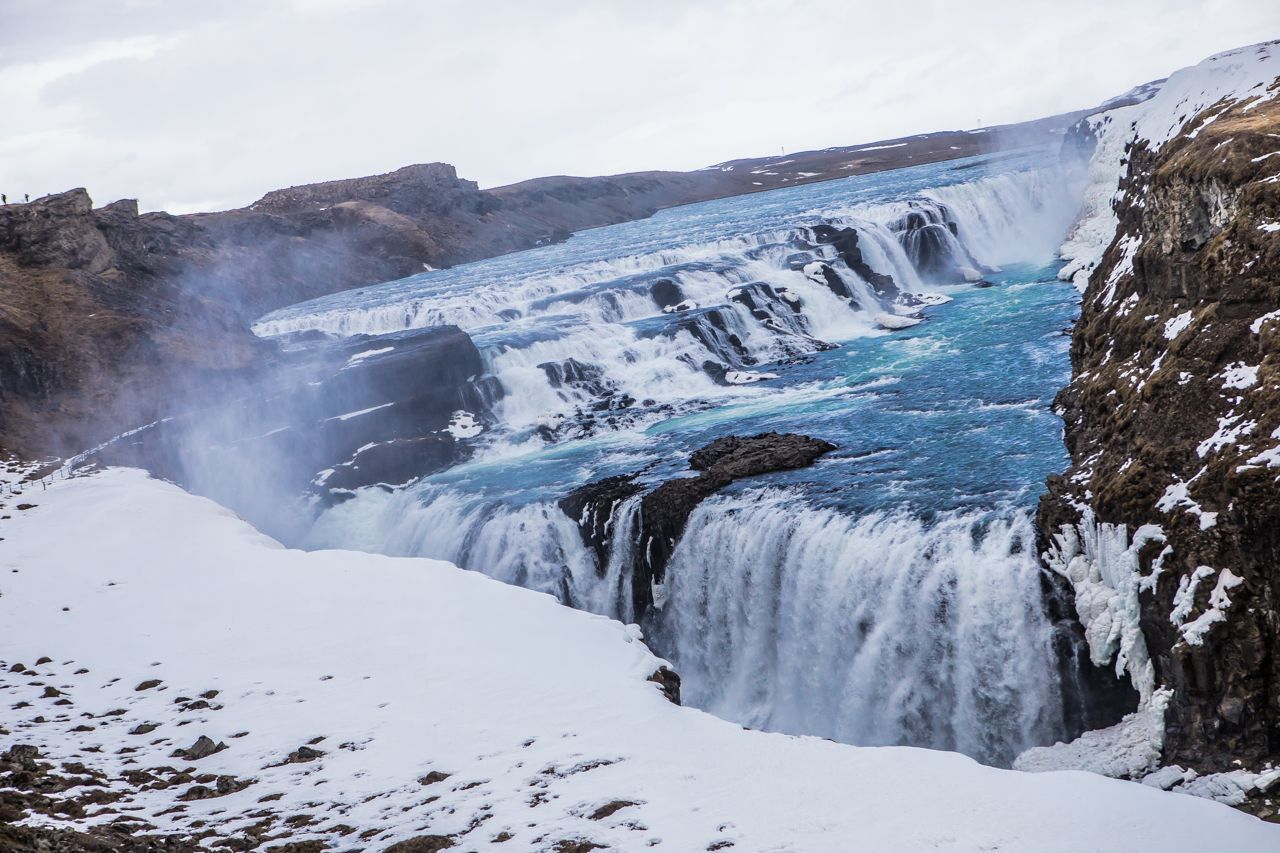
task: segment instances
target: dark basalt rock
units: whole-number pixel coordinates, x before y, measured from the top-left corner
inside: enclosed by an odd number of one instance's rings
[[[691,455],[690,466],[703,473],[696,477],[675,479],[665,482],[642,499],[639,530],[640,562],[645,571],[637,572],[635,577],[649,582],[637,593],[647,608],[650,583],[663,583],[666,566],[683,532],[689,516],[701,501],[738,479],[778,471],[806,467],[822,455],[836,449],[834,445],[822,440],[794,434],[764,433],[747,438],[729,436],[718,439]]]
[[[631,573],[631,595],[635,618],[642,618],[652,604],[652,586],[663,582],[668,561],[684,531],[689,516],[700,502],[740,478],[805,467],[836,447],[828,442],[796,434],[765,433],[749,437],[728,436],[718,439],[691,455],[691,467],[699,476],[670,480],[645,494],[641,500],[634,542],[625,545],[634,549],[635,561]],[[582,486],[561,500],[560,507],[578,524],[585,543],[594,551],[600,568],[606,565],[611,548],[619,545],[611,539],[611,524],[617,504],[645,490],[635,474],[608,478]]]
[[[642,492],[645,487],[636,481],[638,475],[632,474],[611,477],[585,484],[558,501],[558,505],[566,515],[577,523],[585,544],[592,550],[597,559],[597,573],[603,576],[608,560],[609,547],[611,543],[610,528],[613,514],[620,503]]]
[[[855,228],[839,228],[826,223],[811,227],[814,242],[830,244],[849,268],[871,285],[879,295],[889,298],[895,297],[900,292],[892,277],[875,271],[865,262],[859,243],[859,236]]]
[[[500,391],[483,378],[484,364],[471,338],[454,326],[439,326],[376,337],[294,341],[279,361],[263,367],[246,387],[231,387],[213,407],[190,411],[106,446],[93,456],[98,462],[139,466],[195,490],[221,497],[236,505],[236,479],[260,482],[274,495],[297,495],[314,488],[326,501],[363,486],[378,484],[398,485],[451,466],[469,457],[470,441],[457,438],[448,430],[456,412],[464,412],[483,424]]]
[[[888,227],[897,235],[904,250],[921,276],[926,281],[944,284],[961,283],[965,281],[964,267],[986,274],[995,271],[977,261],[961,243],[957,243],[958,227],[947,207],[934,201],[923,203],[912,201],[913,207]]]
[[[650,294],[657,306],[662,309],[673,307],[684,301],[686,297],[679,285],[669,279],[659,279],[650,286]]]
[[[646,680],[657,684],[665,697],[675,705],[681,705],[681,680],[678,673],[663,665]]]

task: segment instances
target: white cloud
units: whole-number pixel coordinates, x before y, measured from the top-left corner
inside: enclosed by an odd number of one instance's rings
[[[876,3],[829,0],[612,3],[329,0],[323,3],[212,0],[198,4],[5,1],[0,30],[0,191],[37,195],[84,184],[99,201],[137,195],[145,208],[191,209],[242,205],[277,186],[389,170],[408,163],[443,159],[486,186],[554,173],[592,174],[654,168],[688,169],[729,158],[865,141],[920,131],[1022,120],[1085,106],[1222,49],[1280,34],[1280,6],[1249,0],[1097,2]]]

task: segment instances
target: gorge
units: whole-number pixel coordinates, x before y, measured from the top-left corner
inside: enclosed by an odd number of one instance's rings
[[[732,195],[724,172],[631,176],[482,192],[440,165],[271,193],[246,210],[184,218],[142,213],[122,202],[95,210],[81,190],[0,212],[0,276],[12,283],[4,308],[3,436],[23,457],[61,456],[9,489],[89,489],[95,468],[136,466],[232,510],[289,554],[324,562],[348,551],[374,577],[387,565],[454,565],[596,615],[574,623],[604,649],[625,642],[627,666],[683,703],[745,728],[867,747],[922,747],[961,753],[987,766],[1033,771],[1081,769],[1222,802],[1270,819],[1280,773],[1280,560],[1275,342],[1280,289],[1280,42],[1220,54],[1145,91],[1046,130],[1046,139],[829,180]],[[498,612],[567,659],[552,612],[518,620],[513,597]],[[456,840],[470,834],[445,806],[476,817],[489,808],[457,788],[433,814]],[[431,620],[452,624],[442,580],[415,585]],[[106,471],[96,489],[130,494],[129,472]],[[405,631],[415,617],[408,602],[387,607]],[[596,805],[561,821],[588,827]],[[38,311],[55,292],[67,313]],[[80,335],[73,314],[106,330]]]

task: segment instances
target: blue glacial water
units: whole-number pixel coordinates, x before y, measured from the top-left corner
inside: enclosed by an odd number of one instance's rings
[[[335,334],[389,334],[411,327],[453,322],[472,334],[502,394],[469,462],[395,491],[373,488],[321,513],[302,544],[436,557],[550,594],[579,607],[630,621],[627,536],[635,521],[635,499],[615,508],[615,551],[602,567],[555,501],[583,482],[639,470],[653,483],[686,473],[688,453],[720,435],[780,431],[823,437],[839,448],[810,468],[738,482],[696,509],[643,626],[650,641],[683,675],[685,702],[747,725],[862,744],[906,744],[958,750],[990,763],[1007,765],[1020,750],[1063,736],[1060,691],[1030,521],[1046,476],[1067,464],[1052,398],[1069,377],[1067,330],[1077,311],[1076,292],[1055,278],[1053,253],[1073,218],[1076,197],[1053,152],[1039,150],[906,169],[676,208],[645,220],[579,233],[567,242],[316,300],[266,316],[256,328],[266,336],[317,328]],[[822,222],[855,230],[866,267],[895,281],[886,293],[811,230]],[[683,310],[663,312],[652,294],[659,280],[676,284]],[[833,289],[815,264],[831,267],[841,283]],[[917,325],[890,331],[894,318],[921,319]]]

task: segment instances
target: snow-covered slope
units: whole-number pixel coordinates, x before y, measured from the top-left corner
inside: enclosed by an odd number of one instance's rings
[[[441,562],[338,551],[304,552],[285,549],[217,505],[130,469],[56,483],[23,499],[36,505],[3,522],[0,592],[5,742],[36,744],[46,760],[79,762],[105,772],[123,799],[74,823],[80,827],[130,814],[166,832],[201,831],[244,838],[323,839],[338,849],[376,849],[423,834],[452,835],[459,849],[552,850],[571,838],[620,850],[824,850],[1203,851],[1280,849],[1280,830],[1214,803],[1081,773],[1024,774],[987,768],[959,755],[908,748],[855,748],[821,740],[755,732],[670,703],[647,677],[660,666],[633,629]],[[171,756],[204,736],[226,748],[199,759]]]

